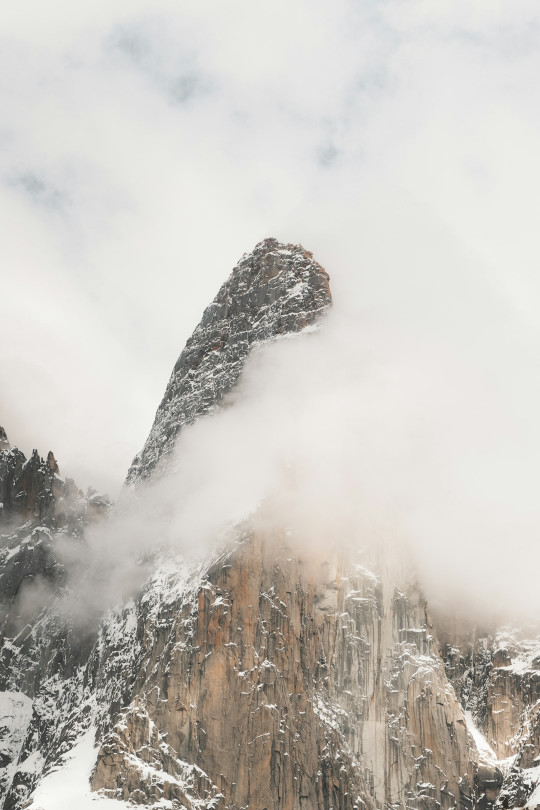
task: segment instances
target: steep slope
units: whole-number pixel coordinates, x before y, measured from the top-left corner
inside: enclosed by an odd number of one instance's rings
[[[67,538],[84,544],[84,526],[108,506],[107,500],[97,496],[83,497],[71,481],[61,479],[52,453],[45,463],[35,451],[28,462],[20,451],[11,448],[3,430],[0,466],[6,533],[2,537],[0,568],[5,605],[0,670],[0,688],[6,696],[5,705],[23,706],[29,719],[25,732],[12,733],[15,720],[7,720],[2,734],[10,739],[0,805],[9,810],[22,806],[37,783],[61,759],[82,732],[93,726],[100,735],[118,711],[132,699],[138,657],[143,654],[136,635],[146,620],[145,610],[163,597],[151,582],[140,601],[109,611],[99,627],[90,620],[86,626],[65,613],[64,594],[70,590],[66,569],[57,551]],[[327,274],[302,247],[266,240],[241,261],[214,301],[182,354],[162,406],[138,471],[129,480],[147,476],[162,455],[168,453],[181,426],[208,412],[238,378],[249,351],[259,343],[309,327],[331,302]],[[185,572],[180,565],[175,569],[176,578],[182,582]]]
[[[490,787],[501,807],[540,807],[540,634],[538,625],[527,628],[503,627],[478,628],[465,625],[462,621],[449,627],[449,623],[439,618],[438,624],[447,675],[453,684],[464,708],[485,738],[485,759],[499,768],[494,783]]]
[[[62,567],[52,550],[51,539],[52,533],[62,534],[75,538],[81,534],[84,515],[88,507],[87,500],[71,479],[62,479],[54,454],[50,450],[45,461],[35,449],[29,459],[16,447],[11,448],[3,427],[0,434],[4,436],[4,448],[0,450],[0,528],[2,543],[0,550],[0,634],[14,633],[19,627],[24,612],[22,602],[25,586],[39,577],[53,586],[61,582],[63,576]]]
[[[425,602],[414,583],[403,583],[404,591],[375,573],[359,562],[340,565],[332,555],[308,573],[290,549],[295,540],[255,531],[240,538],[238,548],[218,561],[188,597],[163,604],[145,628],[145,656],[135,688],[137,696],[103,740],[91,784],[106,795],[148,802],[167,798],[187,802],[182,786],[187,764],[199,774],[191,793],[208,806],[236,810],[243,808],[330,808],[348,810],[365,806],[471,807],[476,799],[477,753],[466,729],[465,719],[433,643]]]
[[[89,520],[108,510],[108,499],[83,495],[71,479],[61,477],[59,467],[51,451],[44,460],[35,449],[28,459],[17,447],[11,448],[6,433],[2,428],[3,447],[0,451],[0,492],[3,498],[0,519],[0,807],[18,807],[33,787],[42,769],[55,761],[65,750],[70,737],[65,728],[58,728],[57,715],[71,687],[63,688],[79,667],[85,665],[97,631],[77,626],[55,609],[67,588],[67,573],[62,552],[71,546],[75,554],[83,539],[84,527]]]
[[[112,810],[126,802],[141,806],[195,810],[355,810],[362,808],[459,809],[534,805],[538,747],[537,657],[535,643],[500,632],[481,636],[468,627],[449,632],[443,621],[433,621],[420,586],[402,552],[358,536],[347,554],[339,537],[329,538],[327,553],[302,553],[292,530],[276,522],[271,498],[226,537],[217,538],[213,553],[188,563],[155,537],[148,537],[152,569],[143,586],[129,599],[107,607],[99,620],[80,625],[64,610],[62,598],[76,587],[58,552],[68,542],[83,549],[86,526],[108,508],[105,498],[85,496],[60,476],[54,457],[25,459],[0,430],[0,480],[4,501],[0,572],[3,600],[0,682],[0,805],[3,810],[59,810],[54,791],[63,774],[80,774],[72,785],[72,806],[95,806],[89,796]],[[137,498],[147,481],[166,473],[167,459],[182,428],[213,411],[238,380],[248,354],[259,344],[315,327],[331,302],[327,274],[302,247],[265,240],[239,262],[180,355],[146,444],[127,475]],[[74,767],[81,751],[86,767]]]
[[[176,363],[149,436],[141,453],[135,457],[127,476],[127,483],[134,483],[150,476],[162,458],[170,452],[182,427],[209,413],[238,381],[248,354],[257,346],[280,336],[299,332],[314,323],[331,303],[328,274],[301,245],[283,244],[274,239],[266,239],[240,260],[210,306],[205,311],[201,320]]]
[[[477,757],[458,701],[448,681],[430,630],[428,612],[416,584],[390,576],[388,566],[344,567],[331,558],[320,563],[335,570],[332,580],[305,575],[294,551],[279,538],[262,533],[251,523],[239,547],[219,568],[208,568],[204,583],[187,599],[166,605],[144,646],[151,653],[136,684],[137,699],[105,737],[91,783],[109,796],[158,801],[164,797],[187,801],[183,780],[186,766],[200,768],[204,776],[201,793],[192,785],[192,795],[230,809],[250,806],[273,808],[321,807],[352,808],[366,802],[374,805],[428,803],[466,808],[475,800]],[[130,471],[128,481],[149,476],[184,424],[209,412],[238,378],[242,362],[251,346],[282,333],[285,324],[292,333],[310,325],[331,301],[325,272],[301,248],[266,240],[239,264],[206,313],[176,365],[147,444]]]

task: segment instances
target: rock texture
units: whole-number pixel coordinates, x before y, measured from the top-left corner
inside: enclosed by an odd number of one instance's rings
[[[146,650],[135,687],[136,701],[124,710],[103,741],[92,780],[93,788],[120,799],[136,795],[142,803],[172,796],[183,801],[186,766],[201,768],[202,781],[191,785],[191,797],[228,810],[250,807],[273,809],[385,807],[391,805],[418,807],[472,807],[476,797],[477,754],[466,728],[463,713],[434,645],[425,602],[412,582],[402,591],[358,563],[339,568],[331,558],[307,574],[283,539],[276,549],[276,536],[256,532],[243,538],[238,549],[215,562],[201,583],[172,604],[166,601],[146,625],[141,647]]]
[[[0,450],[0,490],[3,504],[0,516],[0,807],[10,808],[21,807],[44,767],[53,762],[66,750],[67,741],[77,739],[64,728],[57,728],[58,716],[66,696],[62,692],[76,691],[72,675],[79,665],[86,664],[96,633],[75,627],[55,609],[66,589],[67,573],[62,552],[66,544],[76,547],[81,543],[89,509],[89,498],[82,493],[71,479],[62,478],[52,451],[43,459],[35,449],[28,459],[17,447],[11,448],[4,430],[4,448]],[[32,768],[24,764],[33,754]]]
[[[85,499],[72,480],[60,478],[58,465],[51,451],[45,461],[35,449],[29,459],[16,447],[11,449],[4,430],[4,449],[0,450],[0,527],[2,543],[0,550],[0,633],[14,632],[20,622],[21,600],[25,586],[39,578],[43,581],[58,582],[62,579],[61,568],[52,550],[51,535],[52,531],[61,531],[76,535],[80,529],[82,512],[86,509]]]
[[[537,627],[516,629],[511,627],[491,628],[466,627],[461,622],[449,632],[447,624],[441,622],[442,649],[446,664],[447,675],[454,685],[463,705],[485,738],[484,761],[496,767],[497,772],[485,786],[488,794],[503,808],[540,807],[540,790],[535,790],[540,780],[540,637]]]
[[[61,479],[54,455],[50,450],[45,461],[35,449],[29,459],[16,447],[11,449],[5,432],[2,428],[4,440],[0,446],[0,525],[7,525],[10,521],[19,522],[26,517],[44,519],[62,519],[61,512],[66,500],[70,500],[76,493],[73,481]]]
[[[1,425],[0,427],[0,450],[3,450],[10,449],[10,446],[8,438],[5,430]]]
[[[331,302],[329,279],[325,271],[301,245],[280,244],[276,239],[266,239],[240,260],[210,306],[205,311],[201,321],[188,341],[175,366],[149,436],[141,453],[136,456],[128,473],[127,482],[134,483],[151,475],[161,459],[171,451],[182,427],[209,413],[238,381],[248,354],[258,345],[283,335],[296,333],[315,323]]]
[[[213,554],[188,563],[150,537],[152,571],[131,599],[120,598],[91,621],[80,624],[65,606],[77,583],[64,564],[63,549],[84,551],[88,523],[109,512],[109,500],[96,493],[85,496],[60,473],[52,453],[44,461],[35,451],[28,461],[0,430],[1,543],[0,548],[1,648],[0,655],[0,809],[56,810],[33,802],[33,793],[89,733],[97,741],[90,784],[73,785],[73,807],[90,788],[113,806],[121,800],[138,806],[198,810],[462,810],[538,806],[540,767],[540,642],[530,634],[498,628],[484,630],[432,616],[413,571],[395,549],[374,544],[361,552],[302,556],[289,528],[270,529],[271,502],[217,543]],[[331,303],[327,274],[302,247],[265,240],[239,262],[179,357],[147,443],[128,473],[129,484],[166,472],[166,460],[183,425],[209,414],[237,381],[249,352],[261,343],[314,326]]]

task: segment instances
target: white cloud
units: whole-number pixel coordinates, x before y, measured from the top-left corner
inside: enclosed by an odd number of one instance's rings
[[[534,485],[540,391],[536,379],[539,299],[537,225],[540,207],[538,10],[534,2],[368,2],[247,4],[139,3],[116,2],[28,4],[5,14],[1,54],[0,201],[3,217],[0,342],[1,418],[12,440],[27,450],[53,448],[64,472],[87,484],[117,489],[133,454],[142,446],[175,359],[203,311],[241,254],[267,235],[305,244],[331,274],[336,309],[362,353],[349,360],[377,375],[378,344],[388,348],[395,373],[409,379],[405,415],[401,395],[381,395],[390,410],[361,412],[377,437],[383,415],[396,441],[406,441],[412,426],[423,447],[416,466],[409,447],[394,453],[386,442],[380,463],[375,438],[370,453],[381,469],[372,498],[394,498],[395,482],[385,491],[385,466],[405,466],[407,475],[397,477],[405,494],[412,470],[410,532],[424,538],[437,530],[436,514],[466,515],[480,537],[525,538],[523,554],[530,554],[537,526]],[[445,518],[440,527],[451,544],[464,528]],[[427,476],[430,509],[421,509],[418,494]],[[496,531],[486,517],[501,510]],[[445,472],[438,490],[433,480],[436,469]],[[334,398],[326,408],[349,408]]]

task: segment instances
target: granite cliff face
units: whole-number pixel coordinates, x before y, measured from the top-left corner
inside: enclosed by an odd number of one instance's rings
[[[248,355],[257,346],[282,336],[296,333],[312,325],[331,303],[328,274],[300,245],[282,244],[273,239],[266,239],[240,260],[210,306],[206,309],[200,322],[176,363],[149,436],[141,453],[136,456],[128,473],[127,482],[134,483],[151,475],[160,462],[172,449],[182,427],[211,412],[238,381]]]
[[[483,735],[483,761],[496,767],[496,772],[487,789],[490,796],[496,799],[499,807],[538,807],[540,803],[540,790],[537,786],[540,780],[540,639],[537,626],[528,628],[496,627],[485,628],[467,626],[461,621],[449,630],[448,622],[441,620],[439,630],[447,675],[467,712],[474,718],[476,725]]]
[[[337,564],[335,559],[325,559],[308,572],[291,554],[291,539],[256,531],[237,538],[237,548],[216,561],[196,587],[174,602],[166,602],[145,627],[153,643],[142,642],[146,652],[136,689],[137,700],[122,713],[101,744],[91,786],[111,797],[159,801],[162,797],[205,802],[215,808],[332,808],[348,810],[365,806],[470,807],[478,800],[478,755],[467,731],[464,714],[446,676],[432,636],[426,605],[415,583],[402,581],[403,590],[377,573],[376,560]],[[202,769],[204,781],[193,784],[188,798],[182,785],[187,764]],[[161,628],[161,641],[156,645],[157,627]]]
[[[52,453],[44,462],[35,452],[27,461],[0,430],[1,546],[2,647],[0,662],[0,809],[56,810],[55,788],[87,751],[87,764],[73,783],[73,806],[82,805],[93,791],[110,810],[124,806],[227,810],[355,810],[362,808],[412,808],[426,810],[537,806],[540,754],[540,641],[507,628],[484,631],[432,615],[404,552],[359,538],[354,552],[335,551],[338,541],[323,554],[302,554],[289,528],[268,529],[272,501],[216,543],[213,553],[190,563],[149,537],[152,562],[148,579],[130,599],[108,606],[93,621],[81,624],[63,607],[63,596],[75,587],[61,550],[83,548],[88,524],[109,514],[109,501],[98,494],[84,496],[69,479],[62,479]],[[146,444],[128,472],[128,483],[144,487],[144,480],[166,473],[167,458],[182,427],[212,412],[238,380],[248,354],[261,343],[318,326],[331,301],[327,274],[302,247],[265,240],[239,262],[180,355]]]

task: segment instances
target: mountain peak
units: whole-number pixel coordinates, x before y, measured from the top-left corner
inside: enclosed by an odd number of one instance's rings
[[[5,430],[1,425],[0,427],[0,450],[6,450],[10,449],[10,445],[7,434]]]
[[[255,347],[284,335],[297,333],[314,324],[332,303],[328,274],[313,258],[313,254],[299,245],[281,243],[274,238],[266,238],[255,246],[252,252],[242,257],[207,309],[176,363],[150,433],[142,452],[135,457],[127,476],[127,483],[134,483],[149,477],[162,459],[170,453],[182,427],[211,412],[238,381],[249,353]]]

